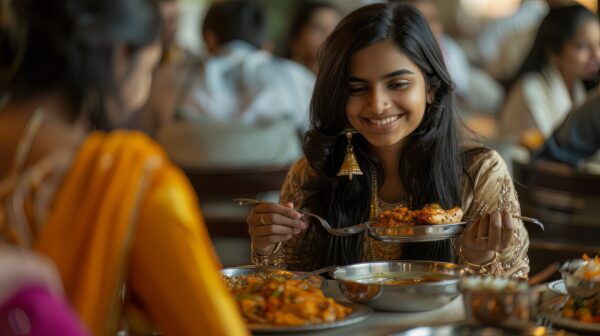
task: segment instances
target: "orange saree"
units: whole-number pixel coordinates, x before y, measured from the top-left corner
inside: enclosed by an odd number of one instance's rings
[[[95,335],[114,335],[120,326],[123,305],[122,288],[127,284],[127,297],[133,297],[159,330],[166,335],[247,335],[247,330],[228,291],[222,283],[218,272],[219,264],[208,236],[195,195],[184,174],[169,161],[161,148],[142,134],[118,131],[110,134],[93,133],[83,144],[61,186],[54,197],[51,208],[34,244],[36,249],[52,258],[60,270],[66,293],[81,318]]]

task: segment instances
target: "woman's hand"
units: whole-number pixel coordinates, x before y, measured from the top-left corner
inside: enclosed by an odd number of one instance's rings
[[[306,229],[307,224],[301,220],[302,214],[294,210],[292,203],[287,203],[283,205],[265,202],[254,206],[250,214],[247,219],[252,245],[257,254],[262,255],[267,255],[271,253],[276,243],[286,241],[290,239],[295,235]]]
[[[492,260],[495,252],[501,253],[509,247],[514,233],[514,227],[511,214],[507,210],[501,211],[497,210],[480,218],[477,222],[473,224],[464,232],[462,240],[462,249],[464,257],[470,262],[479,265],[484,264]]]
[[[58,271],[53,263],[45,257],[22,248],[0,246],[0,303],[7,299],[21,288],[25,286],[34,284],[46,288],[52,293],[59,296],[63,296],[63,289]]]

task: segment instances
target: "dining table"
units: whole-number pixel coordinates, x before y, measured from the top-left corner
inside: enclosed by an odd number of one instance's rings
[[[390,312],[374,310],[367,318],[355,324],[327,329],[319,330],[311,330],[280,333],[269,332],[263,335],[300,336],[316,335],[319,336],[335,335],[354,336],[372,336],[393,335],[399,332],[422,326],[439,326],[466,323],[466,317],[462,295],[460,295],[444,306],[433,310],[418,312]],[[332,298],[340,303],[352,303],[344,297],[339,288],[337,280],[328,280],[328,284],[324,292],[325,295]],[[549,289],[542,293],[544,300],[549,300],[562,294],[560,294]],[[564,328],[556,328],[548,323],[543,324],[550,330],[559,330]],[[579,331],[569,331],[573,334],[580,335],[593,335],[589,333],[583,333]],[[262,333],[254,333],[258,335],[262,335]],[[537,324],[542,324],[539,320]]]

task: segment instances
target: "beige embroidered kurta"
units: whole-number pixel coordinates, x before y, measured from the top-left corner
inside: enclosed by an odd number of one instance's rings
[[[496,209],[507,209],[514,214],[521,214],[516,192],[504,161],[497,152],[490,150],[472,157],[469,163],[468,172],[472,178],[474,188],[471,187],[471,182],[466,179],[463,184],[464,190],[461,206],[467,218],[477,218]],[[327,243],[313,232],[307,230],[283,244],[279,244],[270,256],[253,258],[254,262],[276,266],[305,270],[316,269],[320,264],[320,260]],[[499,255],[494,265],[485,265],[480,269],[480,273],[525,278],[529,271],[529,262],[527,254],[529,242],[527,232],[521,220],[513,219],[515,226],[515,232],[509,248]],[[301,208],[306,197],[301,190],[313,172],[304,157],[295,163],[290,170],[282,188],[281,197],[281,202],[293,202],[296,208]],[[395,260],[402,259],[400,253],[402,244],[393,244],[376,241],[370,238],[365,233],[362,254],[362,259],[366,261],[375,260]],[[460,263],[466,262],[462,256],[461,249],[461,236],[453,240],[453,244]],[[388,204],[379,200],[380,211],[396,206],[404,206],[404,203]]]

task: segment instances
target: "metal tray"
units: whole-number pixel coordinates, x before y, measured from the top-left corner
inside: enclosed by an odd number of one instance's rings
[[[220,271],[222,275],[229,277],[233,277],[261,273],[265,273],[284,276],[285,277],[291,277],[294,275],[301,275],[306,272],[293,271],[282,269],[265,266],[245,265],[246,266],[241,266],[225,268]],[[323,277],[319,275],[314,275],[306,280],[315,287],[325,290],[328,284],[327,280]]]
[[[330,323],[311,324],[300,326],[276,326],[272,325],[250,324],[248,326],[253,333],[277,333],[298,332],[313,331],[348,326],[362,321],[369,317],[373,312],[371,308],[359,304],[342,302],[337,302],[340,304],[353,309],[352,313],[345,318],[341,320]]]
[[[442,240],[451,238],[459,235],[465,230],[467,222],[463,222],[450,224],[422,225],[418,225],[402,227],[377,227],[371,226],[371,222],[366,222],[369,236],[379,241],[400,243],[405,242],[425,242]]]
[[[547,335],[575,336],[574,334],[560,331],[549,330],[542,326],[533,326],[525,328],[515,328],[500,326],[487,326],[463,324],[454,324],[456,325],[433,326],[425,326],[407,329],[390,335],[399,336],[451,336],[455,335],[484,336],[524,336]]]

